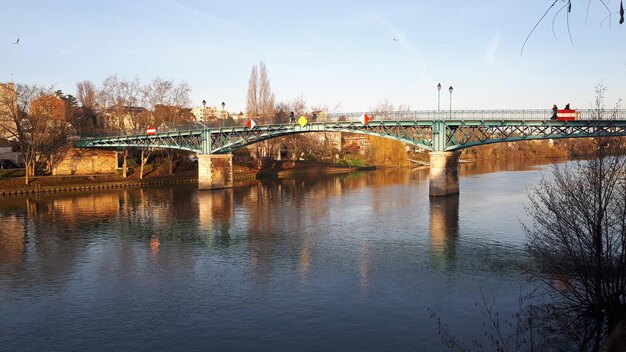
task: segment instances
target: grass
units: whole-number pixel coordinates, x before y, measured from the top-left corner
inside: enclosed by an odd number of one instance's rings
[[[25,169],[23,168],[15,168],[11,169],[4,169],[0,170],[0,177],[24,177],[25,173]]]
[[[366,160],[358,158],[351,158],[347,159],[342,159],[338,161],[337,161],[336,165],[340,166],[359,167],[365,167],[370,166],[368,162]]]

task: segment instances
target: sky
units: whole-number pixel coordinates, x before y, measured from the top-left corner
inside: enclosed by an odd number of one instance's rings
[[[370,110],[385,101],[417,110],[434,110],[438,108],[437,83],[441,82],[440,105],[442,110],[519,109],[546,109],[571,103],[572,108],[590,108],[594,98],[594,87],[601,82],[607,87],[606,105],[612,106],[626,97],[626,24],[619,26],[616,15],[608,23],[607,11],[599,0],[592,0],[587,12],[588,0],[573,0],[569,23],[573,46],[569,39],[565,12],[555,15],[564,2],[559,0],[533,34],[521,54],[525,38],[554,0],[476,0],[472,1],[370,0],[262,1],[131,0],[65,1],[0,0],[0,82],[51,84],[69,94],[76,94],[76,82],[90,80],[99,87],[106,76],[113,74],[126,79],[138,77],[145,83],[156,77],[190,83],[193,106],[199,106],[204,98],[209,106],[219,106],[223,101],[230,112],[244,111],[249,77],[252,66],[262,61],[266,64],[271,87],[277,102],[303,97],[309,107],[326,107],[331,111],[353,112]],[[614,12],[619,8],[618,0],[604,0]]]

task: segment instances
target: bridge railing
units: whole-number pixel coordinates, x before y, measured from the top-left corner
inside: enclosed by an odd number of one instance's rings
[[[512,109],[510,110],[451,110],[437,112],[433,110],[374,112],[333,113],[321,115],[314,119],[310,119],[309,123],[326,122],[357,121],[361,115],[366,113],[373,121],[398,120],[475,120],[549,120],[552,115],[552,109]],[[246,119],[231,120],[210,120],[204,125],[200,123],[194,123],[178,125],[157,127],[157,133],[186,131],[207,128],[212,129],[245,126]],[[132,130],[110,130],[82,131],[80,138],[96,138],[146,134],[146,129]],[[277,117],[265,119],[254,119],[258,125],[279,124],[292,124],[288,117]],[[611,119],[626,120],[626,109],[614,110],[607,110],[602,114],[603,119]],[[589,109],[575,110],[580,114],[576,119],[586,120],[597,119],[597,111]]]
[[[447,110],[438,112],[434,110],[408,111],[370,112],[340,113],[332,113],[327,115],[331,121],[340,121],[344,120],[349,121],[357,120],[364,113],[374,120],[433,120],[437,119],[446,120],[549,120],[552,116],[552,109],[513,109],[509,110]],[[602,119],[626,119],[626,110],[622,109],[615,111],[607,109],[602,115]],[[580,113],[579,119],[586,120],[597,119],[597,114],[596,110],[586,109],[575,110]]]

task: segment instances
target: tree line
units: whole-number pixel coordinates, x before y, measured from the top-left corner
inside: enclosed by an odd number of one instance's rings
[[[158,77],[145,82],[138,78],[125,79],[115,75],[108,75],[99,86],[88,80],[77,82],[75,95],[68,94],[51,86],[32,84],[9,83],[0,85],[0,138],[12,141],[15,151],[22,153],[26,171],[26,184],[33,175],[50,173],[54,165],[63,158],[67,150],[77,138],[113,134],[128,134],[145,133],[146,126],[154,126],[158,128],[186,125],[197,123],[208,124],[220,117],[210,115],[215,111],[202,107],[202,118],[193,115],[191,107],[191,87],[185,81],[177,82]],[[330,109],[324,105],[308,105],[303,95],[277,102],[271,88],[267,66],[262,61],[252,66],[248,86],[246,104],[246,117],[255,119],[259,123],[293,123],[300,115],[305,115],[313,122],[324,117]],[[339,148],[329,135],[324,133],[321,144],[316,136],[298,135],[259,143],[249,148],[256,158],[273,158],[283,150],[289,150],[294,159],[306,157],[317,160],[334,161],[339,154]],[[371,109],[381,114],[394,108],[388,100]],[[388,147],[386,141],[381,141],[377,149],[384,150],[380,153],[391,155],[389,151],[403,149],[393,145]],[[230,118],[220,121],[220,126],[229,126],[235,122]],[[141,163],[142,169],[147,159],[146,154],[142,152]],[[167,152],[170,163],[174,156]],[[394,159],[387,156],[384,160]],[[221,117],[229,116],[226,112]],[[372,160],[383,159],[371,157]]]
[[[139,78],[122,79],[115,75],[109,75],[98,87],[90,81],[77,82],[75,95],[67,94],[50,86],[31,84],[9,83],[0,85],[0,137],[12,141],[15,150],[24,156],[26,183],[36,174],[50,171],[53,164],[62,157],[78,136],[98,134],[105,132],[130,133],[139,131],[150,125],[168,125],[194,122],[194,118],[189,107],[191,89],[187,83],[155,78],[144,84]]]

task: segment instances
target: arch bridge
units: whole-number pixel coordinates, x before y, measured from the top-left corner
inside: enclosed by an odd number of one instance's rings
[[[465,148],[492,143],[547,139],[605,136],[626,136],[626,110],[619,110],[603,112],[591,110],[579,111],[580,120],[568,121],[550,120],[551,110],[483,110],[477,111],[455,111],[438,113],[434,111],[414,111],[383,113],[366,113],[374,119],[365,124],[358,120],[362,113],[340,114],[331,114],[322,121],[313,121],[302,126],[296,123],[271,123],[250,128],[238,126],[232,127],[208,127],[203,125],[192,128],[175,128],[150,135],[145,134],[123,135],[81,139],[74,144],[82,148],[162,148],[184,150],[197,153],[199,162],[199,188],[211,188],[232,187],[232,151],[261,141],[300,133],[323,132],[342,132],[363,134],[392,139],[430,151],[430,196],[438,196],[458,193],[458,151]]]

